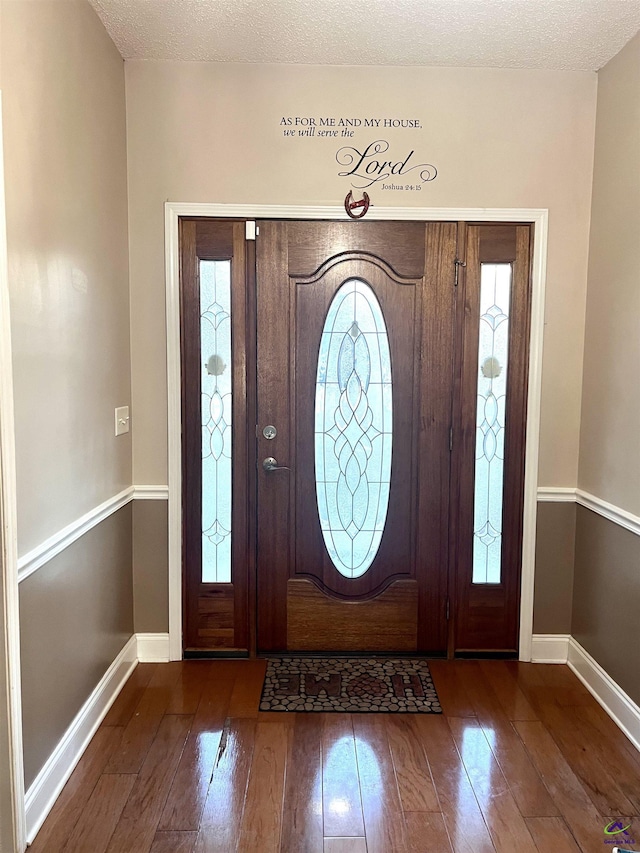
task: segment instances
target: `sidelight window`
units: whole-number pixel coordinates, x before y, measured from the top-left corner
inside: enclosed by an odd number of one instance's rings
[[[511,264],[481,264],[477,398],[473,551],[473,583],[500,583],[501,577],[502,528],[504,477],[505,413],[506,405],[510,296],[512,269]]]
[[[204,583],[231,582],[231,535],[232,495],[231,476],[232,454],[231,285],[231,260],[200,260],[201,397],[202,437],[202,579]]]

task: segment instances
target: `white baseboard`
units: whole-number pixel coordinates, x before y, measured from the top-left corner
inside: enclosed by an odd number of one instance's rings
[[[535,663],[551,663],[566,664],[568,659],[569,649],[570,635],[556,634],[534,634],[532,638],[532,649],[531,660]]]
[[[600,665],[574,638],[570,638],[568,653],[568,665],[618,726],[640,751],[640,708],[622,689]]]
[[[138,662],[159,663],[169,662],[169,633],[136,633]]]
[[[137,663],[137,646],[135,635],[127,643],[111,665],[76,717],[26,793],[25,804],[27,835],[27,841],[30,845],[102,720],[113,703]]]

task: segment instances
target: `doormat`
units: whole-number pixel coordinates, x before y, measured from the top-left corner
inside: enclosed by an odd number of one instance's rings
[[[321,658],[280,657],[269,659],[260,703],[260,711],[379,713],[442,713],[440,705],[427,662],[419,659],[353,658]]]

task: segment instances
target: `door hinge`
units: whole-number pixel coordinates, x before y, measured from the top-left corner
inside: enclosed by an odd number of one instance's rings
[[[446,603],[446,620],[448,621],[450,618],[450,602],[449,598],[447,598]]]
[[[456,258],[454,261],[455,274],[454,283],[454,287],[458,287],[459,275],[459,267],[466,267],[466,262]]]
[[[453,448],[453,427],[450,427],[449,434],[449,451],[451,452]]]
[[[245,223],[245,240],[255,240],[258,232],[255,221],[247,220]]]

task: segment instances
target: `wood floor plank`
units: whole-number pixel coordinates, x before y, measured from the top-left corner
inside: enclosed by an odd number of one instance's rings
[[[511,853],[514,849],[521,853],[536,853],[536,847],[502,772],[495,759],[483,730],[476,720],[449,718],[448,722],[460,755],[496,849],[500,853]]]
[[[181,669],[181,661],[159,665],[155,670],[123,734],[119,749],[114,752],[105,772],[110,773],[139,773],[167,708],[172,690],[180,675]]]
[[[580,853],[580,849],[563,819],[559,817],[541,817],[537,818],[526,818],[526,823],[540,853],[546,853],[546,851],[553,851],[553,853]]]
[[[150,853],[192,853],[197,839],[197,832],[192,832],[158,831],[154,838]]]
[[[164,717],[138,776],[126,806],[115,829],[108,849],[109,853],[146,853],[150,850],[173,778],[192,723],[192,717],[171,715]]]
[[[177,769],[157,828],[162,831],[198,831],[201,817],[220,745],[223,729],[222,723],[220,728],[213,732],[190,732]]]
[[[65,850],[69,853],[104,853],[135,783],[136,779],[134,775],[111,775],[102,775],[72,832]]]
[[[181,715],[195,715],[205,686],[208,682],[211,672],[211,662],[203,660],[189,660],[183,661],[180,674],[173,688],[165,713]]]
[[[442,814],[431,812],[405,812],[404,816],[407,839],[407,845],[409,853],[452,853],[452,846],[447,832]]]
[[[224,667],[208,668],[209,678],[202,687],[193,724],[159,823],[159,831],[194,831],[198,830],[222,736],[237,670],[230,660],[230,666]]]
[[[427,715],[412,718],[412,723],[415,727],[427,756],[446,827],[455,853],[495,853],[495,849],[477,802],[465,769],[461,760],[445,717]]]
[[[540,664],[542,668],[542,676],[546,684],[554,689],[556,702],[562,706],[567,707],[591,705],[593,697],[586,687],[571,670],[567,665],[550,664],[546,665]]]
[[[102,727],[113,726],[126,726],[133,716],[143,694],[159,665],[147,663],[139,663],[132,672],[120,693],[106,715],[102,722]]]
[[[526,721],[515,721],[514,725],[525,745],[531,758],[552,796],[573,835],[584,853],[602,853],[604,822],[584,789],[564,758],[560,750],[542,722]]]
[[[459,717],[470,717],[475,716],[475,710],[467,695],[464,684],[459,678],[456,670],[449,661],[431,660],[429,666],[444,715]]]
[[[288,751],[281,845],[281,850],[299,853],[323,853],[323,813],[321,745],[322,735],[321,723],[312,714],[296,714],[292,722]]]
[[[406,853],[407,849],[401,802],[392,762],[384,715],[353,714],[352,718],[356,745],[356,753],[368,853]]]
[[[230,702],[228,714],[230,718],[257,718],[260,698],[267,664],[265,660],[240,661],[240,666]]]
[[[255,742],[247,791],[246,801],[241,823],[237,851],[241,853],[255,853],[258,849],[262,853],[277,853],[280,849],[285,778],[288,743],[289,723],[259,722],[256,726]]]
[[[439,804],[424,751],[415,731],[406,715],[394,714],[385,716],[388,738],[395,770],[402,807],[405,812],[439,812]]]
[[[588,723],[598,732],[599,736],[609,744],[615,745],[618,751],[626,753],[629,760],[640,770],[640,753],[636,747],[599,704],[594,701],[591,706],[578,707],[573,710],[573,714]]]
[[[201,698],[194,719],[192,730],[196,732],[215,731],[230,714],[230,701],[235,687],[236,679],[242,663],[241,661],[214,661],[212,665],[209,679],[204,686]]]
[[[531,705],[517,682],[508,669],[505,661],[496,660],[494,661],[480,661],[479,665],[481,671],[499,702],[508,720],[534,720],[538,719],[537,713]]]
[[[367,853],[366,841],[364,837],[326,837],[324,840],[324,853]],[[283,849],[282,853],[289,853]]]
[[[536,663],[509,660],[504,662],[505,666],[515,680],[523,691],[527,696],[527,688],[545,685],[541,670],[541,665]]]
[[[614,779],[618,788],[632,805],[630,813],[640,816],[640,754],[609,717],[607,721],[615,728],[615,732],[601,725],[601,721],[596,713],[590,716],[587,712],[601,708],[594,703],[594,707],[582,707],[573,709],[572,718],[580,732],[582,742],[595,752],[610,778]]]
[[[621,773],[621,768],[615,767],[609,769],[606,751],[599,743],[595,731],[575,715],[568,716],[564,710],[553,701],[542,706],[542,719],[546,728],[551,734],[569,765],[581,782],[600,814],[622,816],[636,813],[636,807],[624,794],[618,783]]]
[[[352,720],[349,714],[327,714],[321,716],[322,734],[322,784],[324,835],[328,837],[364,837],[364,820],[363,816]]]
[[[59,853],[63,850],[93,791],[113,751],[117,748],[123,733],[123,727],[107,727],[98,729],[53,807],[30,848],[31,853]]]
[[[468,694],[473,705],[479,721],[491,746],[493,752],[514,796],[520,812],[524,816],[558,816],[559,812],[515,730],[496,694],[476,661],[455,661],[454,666],[466,682]]]
[[[214,770],[203,813],[195,849],[195,853],[229,853],[236,850],[246,795],[249,775],[254,749],[256,721],[250,718],[229,720],[229,727],[225,729],[218,760]]]

